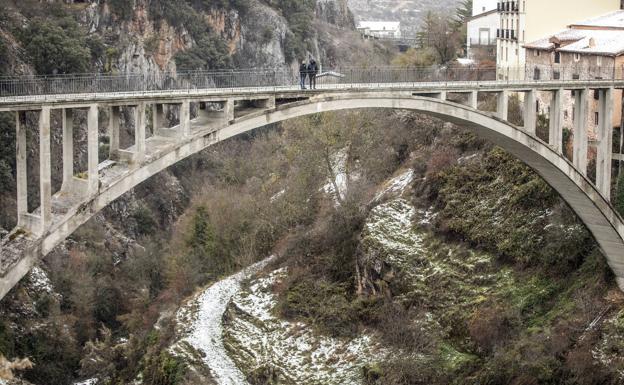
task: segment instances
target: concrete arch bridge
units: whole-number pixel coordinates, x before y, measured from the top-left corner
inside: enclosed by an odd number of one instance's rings
[[[624,89],[624,80],[573,80],[497,82],[491,74],[469,73],[459,78],[440,77],[439,73],[392,69],[346,70],[334,70],[331,76],[320,77],[317,90],[300,90],[295,77],[270,70],[241,72],[199,73],[169,78],[160,75],[160,83],[126,76],[110,77],[89,75],[68,77],[0,79],[0,111],[14,112],[16,124],[16,169],[18,225],[0,244],[0,299],[4,296],[34,265],[80,226],[110,203],[142,182],[173,164],[218,142],[272,123],[321,112],[353,109],[384,108],[412,110],[465,126],[515,155],[542,176],[565,200],[593,234],[615,275],[620,288],[624,288],[624,221],[610,203],[612,162],[617,155],[612,154],[613,131],[611,125],[615,89]],[[591,91],[598,97],[601,116],[598,132],[596,184],[587,177],[587,97]],[[30,129],[39,135],[39,208],[29,211],[27,201],[27,148],[26,132]],[[63,182],[60,191],[53,193],[51,179],[51,113],[54,109],[62,112]],[[576,100],[573,162],[564,157],[562,146],[563,92],[572,89]],[[86,129],[88,168],[79,174],[74,169],[74,114],[75,110],[85,110],[87,117]],[[540,140],[536,134],[536,95],[538,91],[552,93],[548,141]],[[524,126],[518,127],[508,122],[508,94],[516,92],[525,94]],[[120,148],[120,109],[126,109],[134,121],[134,144],[128,148]],[[108,114],[109,157],[104,163],[99,161],[99,114],[104,111]],[[496,112],[478,110],[479,94],[494,94],[497,101]],[[165,126],[164,107],[178,109],[180,123],[172,127]],[[25,113],[37,115],[35,127],[26,127]],[[465,104],[448,101],[449,94],[464,94]],[[151,113],[152,136],[146,137],[147,112]],[[200,104],[196,116],[191,114],[196,103]]]

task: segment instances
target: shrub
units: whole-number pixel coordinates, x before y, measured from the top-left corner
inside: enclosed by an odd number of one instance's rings
[[[139,235],[145,235],[149,234],[156,229],[158,225],[156,221],[153,217],[151,211],[146,207],[141,205],[132,213],[132,217],[136,223],[136,230]]]
[[[514,318],[510,316],[508,309],[499,304],[486,304],[477,309],[468,323],[468,328],[471,340],[476,343],[479,352],[487,354],[493,352],[494,348],[508,339],[511,334],[515,322]]]
[[[192,70],[218,69],[230,67],[232,63],[227,45],[223,39],[215,34],[205,33],[200,37],[195,46],[185,52],[180,52],[174,57],[179,70],[187,71]]]
[[[84,37],[84,33],[73,19],[65,18],[58,21],[43,20],[39,19],[35,20],[20,34],[26,51],[36,69],[39,74],[72,73],[86,72],[89,66],[91,53]]]
[[[178,358],[173,356],[164,350],[158,355],[150,356],[145,364],[145,368],[143,372],[144,378],[144,382],[148,384],[167,385],[175,385],[180,384],[183,379],[187,367],[185,363]]]
[[[123,20],[128,20],[132,18],[134,5],[134,0],[107,0],[110,7],[110,11],[119,18]]]

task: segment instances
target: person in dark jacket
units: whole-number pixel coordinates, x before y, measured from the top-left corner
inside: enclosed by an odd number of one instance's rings
[[[316,77],[319,71],[319,70],[318,66],[314,58],[311,58],[307,68],[308,76],[309,77],[310,89],[316,89]]]
[[[306,78],[308,74],[308,72],[307,65],[305,61],[302,61],[302,62],[299,69],[300,81],[301,90],[302,89],[306,90]]]

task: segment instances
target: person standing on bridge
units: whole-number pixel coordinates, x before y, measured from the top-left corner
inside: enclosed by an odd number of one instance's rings
[[[311,58],[307,68],[308,72],[309,79],[310,85],[310,89],[316,89],[316,77],[319,71],[318,65],[317,64],[314,58]]]
[[[308,73],[307,65],[305,61],[302,61],[302,62],[299,68],[300,82],[301,89],[305,90],[306,88],[306,80]]]

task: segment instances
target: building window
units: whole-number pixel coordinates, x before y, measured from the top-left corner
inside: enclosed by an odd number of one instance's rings
[[[560,52],[555,52],[554,55],[554,62],[556,63],[560,63],[561,61],[561,56]]]
[[[575,53],[574,56],[574,60],[575,62],[579,62],[580,60],[580,55],[579,53]]]
[[[601,56],[597,56],[596,63],[597,61],[597,66],[601,66],[602,64],[602,58]]]
[[[596,125],[600,124],[599,123],[599,112],[595,112],[594,115],[595,126]]]
[[[578,74],[573,74],[572,77],[573,80],[578,80],[580,79],[580,75]]]
[[[600,94],[598,89],[595,89],[593,93],[594,94],[593,96],[595,100],[599,100],[600,98]]]
[[[561,78],[560,71],[553,71],[553,79],[555,80],[559,80]]]
[[[541,76],[540,72],[541,72],[539,68],[536,67],[534,70],[534,80],[540,80],[540,74]]]
[[[540,111],[540,104],[538,99],[536,102],[536,113],[538,113],[539,115]]]

